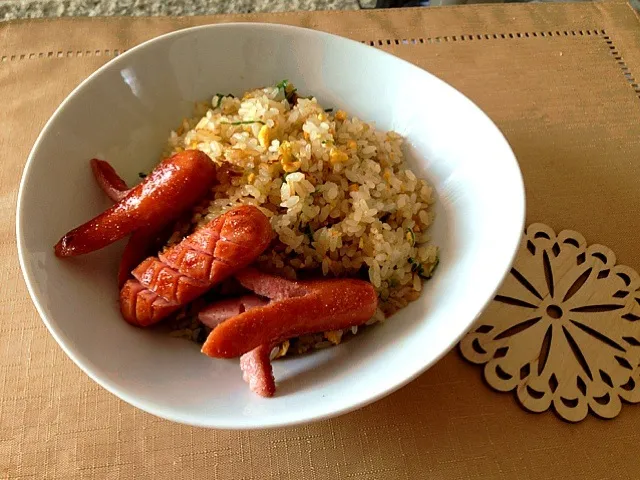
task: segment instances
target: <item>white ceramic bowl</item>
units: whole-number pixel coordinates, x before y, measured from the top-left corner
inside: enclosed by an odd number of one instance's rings
[[[489,118],[463,95],[427,72],[382,51],[343,38],[306,29],[264,24],[225,24],[183,30],[151,40],[111,61],[76,88],[56,111],[39,136],[28,159],[20,189],[17,213],[17,237],[21,266],[32,298],[47,328],[71,359],[95,381],[122,399],[146,411],[173,421],[207,427],[252,429],[296,424],[343,414],[389,394],[422,373],[455,345],[495,292],[509,268],[523,229],[525,199],[520,170],[509,145]],[[434,278],[427,282],[421,298],[384,323],[348,343],[299,358],[275,362],[278,396],[266,400],[251,393],[242,379],[237,360],[213,360],[201,354],[195,344],[130,326],[121,319],[117,306],[116,272],[122,242],[88,256],[61,260],[54,257],[53,246],[62,234],[100,212],[110,204],[93,180],[88,162],[93,156],[109,160],[130,184],[137,181],[137,172],[152,168],[171,130],[182,117],[190,114],[194,101],[210,98],[215,92],[241,92],[261,85],[274,84],[287,77],[303,92],[315,94],[324,105],[341,108],[386,130],[392,129],[406,137],[409,164],[435,186],[438,195],[433,241],[441,247],[441,263]]]

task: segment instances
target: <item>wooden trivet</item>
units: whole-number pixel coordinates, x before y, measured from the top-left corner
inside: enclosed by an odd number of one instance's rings
[[[513,267],[496,296],[471,331],[459,344],[464,357],[473,363],[484,364],[484,377],[491,387],[500,391],[516,390],[517,398],[524,408],[533,412],[544,412],[552,406],[562,418],[572,422],[583,420],[589,411],[603,418],[613,418],[621,411],[621,399],[631,403],[640,403],[640,276],[630,267],[615,264],[615,254],[607,247],[600,245],[587,246],[584,237],[577,232],[566,230],[557,235],[545,224],[532,224],[526,231]]]

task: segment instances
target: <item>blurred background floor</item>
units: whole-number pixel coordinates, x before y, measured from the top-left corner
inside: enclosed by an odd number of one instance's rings
[[[6,0],[0,0],[0,19],[5,20],[28,18],[71,16],[134,16],[177,15],[200,15],[222,13],[270,12],[304,10],[327,10],[332,9],[351,10],[376,6],[376,0],[182,0]],[[490,2],[504,0],[430,0],[430,5]],[[630,0],[636,8],[640,8],[640,0]]]

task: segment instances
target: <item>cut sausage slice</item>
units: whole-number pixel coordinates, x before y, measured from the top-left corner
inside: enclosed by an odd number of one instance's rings
[[[275,394],[276,388],[275,380],[272,367],[270,360],[270,354],[271,348],[266,345],[262,345],[246,353],[240,357],[240,364],[243,374],[243,378],[249,385],[252,392],[264,397],[271,397]]]

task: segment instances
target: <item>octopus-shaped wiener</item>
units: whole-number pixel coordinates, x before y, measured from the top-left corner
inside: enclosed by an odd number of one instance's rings
[[[275,393],[275,383],[270,362],[270,351],[273,346],[286,339],[319,332],[346,329],[364,324],[375,314],[378,303],[376,291],[369,282],[353,279],[330,279],[303,281],[293,281],[263,273],[253,268],[247,268],[234,275],[241,285],[255,293],[238,298],[215,303],[200,312],[198,320],[213,329],[202,347],[202,352],[210,357],[221,358],[240,357],[240,363],[245,379],[255,393],[268,397]]]
[[[124,190],[126,185],[105,161],[102,165],[103,172],[110,169],[111,176],[106,179],[102,178],[107,185],[114,185],[113,189],[106,188],[98,175],[98,182],[111,198],[118,199],[117,203],[96,217],[64,235],[55,246],[55,254],[59,257],[82,255],[102,248],[136,231],[156,232],[171,222],[201,199],[209,191],[215,180],[215,166],[208,156],[200,151],[190,150],[175,155],[161,162],[141,183],[130,190]],[[92,165],[96,173],[95,160]]]
[[[88,222],[67,233],[55,247],[55,252],[58,257],[64,257],[85,254],[104,247],[128,235],[132,234],[124,250],[118,274],[118,285],[122,286],[135,266],[150,253],[152,246],[167,227],[206,195],[215,181],[216,170],[214,164],[206,154],[195,150],[190,150],[175,155],[161,162],[139,185],[130,189],[109,163],[96,159],[91,159],[91,167],[98,184],[108,197],[117,202],[112,207]]]
[[[129,323],[139,326],[146,326],[156,323],[203,294],[214,286],[255,261],[271,242],[273,234],[268,218],[255,206],[241,206],[230,210],[201,227],[177,244],[167,249],[156,257],[149,257],[133,270],[134,279],[128,280],[124,285],[120,294],[120,305],[123,316]]]

